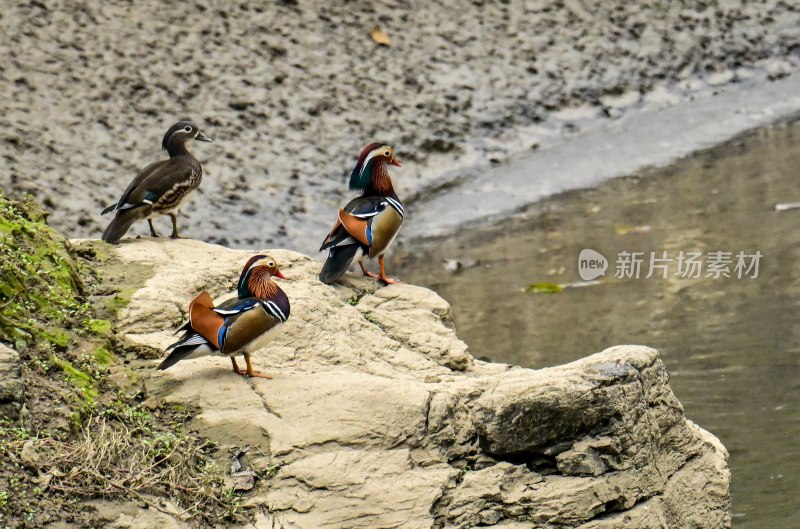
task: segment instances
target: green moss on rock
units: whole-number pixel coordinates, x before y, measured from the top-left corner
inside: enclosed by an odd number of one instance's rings
[[[93,354],[94,360],[97,365],[103,367],[107,367],[111,365],[116,362],[116,356],[110,351],[105,347],[100,346],[96,349]]]
[[[136,292],[137,288],[133,287],[123,286],[114,294],[106,299],[105,309],[116,316],[119,311],[128,306],[134,293]]]
[[[95,240],[74,241],[73,249],[78,259],[79,270],[84,283],[87,298],[93,307],[96,317],[113,323],[117,321],[119,312],[129,305],[132,297],[146,282],[153,275],[153,266],[139,263],[122,262],[112,251],[112,246],[104,242]]]
[[[92,335],[101,338],[107,338],[112,337],[113,331],[111,322],[107,320],[90,318],[83,321],[83,327]]]
[[[48,343],[62,351],[69,345],[69,334],[64,330],[87,318],[88,309],[81,301],[80,293],[81,289],[76,264],[68,250],[68,242],[57,232],[46,225],[44,211],[29,200],[21,202],[9,199],[0,193],[0,340],[11,344],[20,352],[35,343]]]
[[[239,506],[239,500],[222,478],[223,468],[216,465],[215,446],[186,427],[193,414],[165,402],[150,411],[138,403],[148,395],[136,371],[120,360],[120,356],[132,354],[115,335],[116,312],[128,305],[133,294],[152,276],[153,267],[122,262],[107,244],[100,241],[82,241],[71,244],[45,224],[45,213],[33,203],[9,200],[0,193],[0,340],[17,348],[24,376],[21,381],[27,414],[19,420],[19,426],[0,420],[0,457],[9,469],[0,473],[0,527],[45,527],[52,521],[84,512],[80,507],[87,497],[110,497],[130,501],[161,494],[184,507],[201,527],[216,526],[225,521],[244,523],[244,515]],[[60,490],[41,486],[41,468],[57,469],[64,463],[64,476],[74,467],[74,454],[84,454],[97,448],[109,465],[97,475],[115,475],[127,467],[144,474],[144,489],[125,478],[98,484],[97,476],[79,472],[71,488]],[[37,469],[22,463],[27,440],[37,445],[36,452],[52,459]],[[158,480],[175,472],[180,482],[202,483],[200,489],[165,488]],[[129,454],[151,454],[140,466],[129,467]],[[168,458],[177,443],[192,457]],[[84,519],[91,526],[100,526],[92,519]],[[117,435],[123,429],[133,435]]]
[[[97,398],[99,394],[96,382],[90,375],[80,370],[67,360],[55,357],[52,360],[54,364],[59,366],[64,373],[69,383],[73,385],[78,391],[77,393],[85,399],[88,403],[92,404]]]

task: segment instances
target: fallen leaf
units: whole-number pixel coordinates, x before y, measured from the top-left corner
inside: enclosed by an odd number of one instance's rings
[[[462,266],[461,262],[456,259],[445,259],[443,263],[443,267],[446,271],[451,272],[455,272],[459,270]]]
[[[54,477],[53,473],[47,472],[49,473],[41,474],[36,477],[31,479],[32,482],[37,484],[45,491]]]
[[[380,27],[376,25],[372,29],[370,33],[372,40],[376,43],[380,45],[387,46],[391,46],[391,41],[387,33],[383,31]]]
[[[620,235],[625,235],[631,233],[646,233],[651,231],[651,226],[647,225],[637,226],[618,225],[614,227],[615,234]]]
[[[151,396],[144,401],[143,401],[141,405],[145,408],[152,411],[157,409],[158,408],[160,404],[157,398],[153,396]]]
[[[230,482],[231,488],[237,491],[247,491],[252,490],[255,486],[255,482],[258,476],[256,472],[251,470],[246,470],[235,473],[231,477]]]
[[[795,209],[800,209],[800,202],[795,202],[793,203],[783,203],[775,204],[774,209],[776,211],[783,211]]]
[[[524,289],[524,292],[529,293],[542,293],[553,294],[560,293],[563,289],[562,285],[557,284],[553,283],[533,283]]]
[[[250,449],[250,445],[247,445],[242,448],[237,450],[231,458],[230,465],[230,473],[232,476],[241,471],[243,467],[241,459]]]
[[[169,500],[163,500],[159,509],[166,513],[171,515],[183,521],[190,519],[190,514],[188,513],[188,509],[181,509],[178,505],[173,502]]]
[[[22,461],[25,466],[33,469],[37,468],[40,460],[40,456],[36,450],[33,439],[28,439],[23,445],[20,455]]]
[[[444,259],[442,263],[443,268],[447,271],[452,273],[476,266],[478,263],[478,261],[474,259],[466,259],[462,261],[457,259]]]

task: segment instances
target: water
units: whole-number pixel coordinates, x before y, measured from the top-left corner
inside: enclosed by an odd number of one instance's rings
[[[452,304],[457,329],[475,356],[535,368],[565,363],[616,344],[635,343],[658,347],[671,376],[671,384],[688,417],[718,436],[730,452],[734,525],[736,529],[800,528],[800,235],[800,210],[775,213],[774,204],[800,201],[800,124],[793,122],[759,131],[665,168],[607,182],[594,189],[572,192],[548,199],[518,217],[441,240],[411,241],[398,248],[387,269],[401,280],[433,288]],[[731,251],[748,253],[762,252],[758,277],[737,279],[731,264],[732,278],[676,279],[677,262],[670,263],[669,278],[646,278],[650,251],[676,258],[679,252]],[[607,276],[592,286],[569,287],[556,294],[525,293],[522,289],[533,283],[571,284],[578,281],[577,257],[582,248],[593,248],[610,259]],[[615,279],[617,252],[644,251],[641,279]],[[462,265],[455,273],[445,269],[444,260],[458,260]]]

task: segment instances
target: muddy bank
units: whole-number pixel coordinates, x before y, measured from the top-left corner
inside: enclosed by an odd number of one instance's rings
[[[188,115],[202,124],[218,142],[195,148],[208,173],[199,193],[185,208],[185,235],[242,247],[284,244],[310,251],[328,228],[329,212],[345,199],[344,178],[361,146],[377,137],[395,143],[405,164],[397,179],[402,196],[413,196],[426,187],[465,177],[452,169],[484,163],[502,163],[507,157],[537,147],[542,139],[575,132],[574,115],[558,111],[576,107],[598,119],[615,118],[641,105],[641,94],[659,88],[667,105],[705,87],[716,87],[758,76],[778,78],[795,69],[800,13],[791,3],[771,1],[755,6],[739,0],[713,9],[698,1],[681,7],[667,2],[606,2],[599,6],[579,1],[485,3],[444,1],[419,4],[357,2],[324,6],[306,0],[276,4],[206,2],[113,4],[94,1],[78,6],[68,2],[21,2],[0,13],[0,50],[7,59],[1,66],[0,92],[6,105],[0,120],[0,184],[10,193],[31,192],[52,211],[51,223],[73,237],[96,236],[103,227],[98,211],[116,198],[137,169],[158,156],[160,137],[172,121]],[[392,46],[379,46],[370,40],[369,29],[378,24],[386,30]]]
[[[791,120],[800,113],[800,76],[793,75],[774,82],[747,82],[700,94],[672,105],[666,105],[651,94],[645,97],[639,109],[615,120],[598,120],[586,115],[586,110],[572,113],[574,122],[584,129],[578,134],[548,139],[549,143],[538,152],[522,154],[496,167],[478,166],[465,172],[466,177],[448,186],[446,192],[421,197],[409,206],[409,222],[401,239],[407,241],[422,237],[435,237],[471,228],[477,228],[508,217],[543,199],[565,191],[590,188],[615,177],[647,173],[647,169],[667,166],[700,150],[710,148],[760,127]]]

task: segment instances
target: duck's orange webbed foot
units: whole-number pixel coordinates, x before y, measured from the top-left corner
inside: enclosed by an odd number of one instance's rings
[[[232,364],[232,369],[234,373],[238,374],[243,376],[247,374],[246,370],[240,369],[236,361],[233,357],[230,357]]]
[[[244,356],[246,364],[246,369],[244,370],[239,369],[234,358],[231,358],[232,363],[234,368],[233,370],[238,374],[244,376],[270,379],[274,378],[272,376],[256,372],[253,368],[251,362],[249,353],[244,353]]]
[[[359,265],[362,271],[362,275],[377,279],[379,277],[378,275],[368,271],[363,264],[363,263],[359,262]]]
[[[401,282],[390,278],[386,276],[384,268],[384,259],[382,255],[379,258],[380,274],[377,276],[378,280],[382,282],[387,285],[394,284],[400,284]]]
[[[247,369],[243,369],[239,368],[237,363],[235,359],[231,356],[231,360],[233,368],[233,372],[239,375],[249,377],[255,377],[268,379],[272,379],[273,377],[269,375],[259,373],[254,370],[250,362],[249,355],[245,355],[245,360],[247,365]]]

